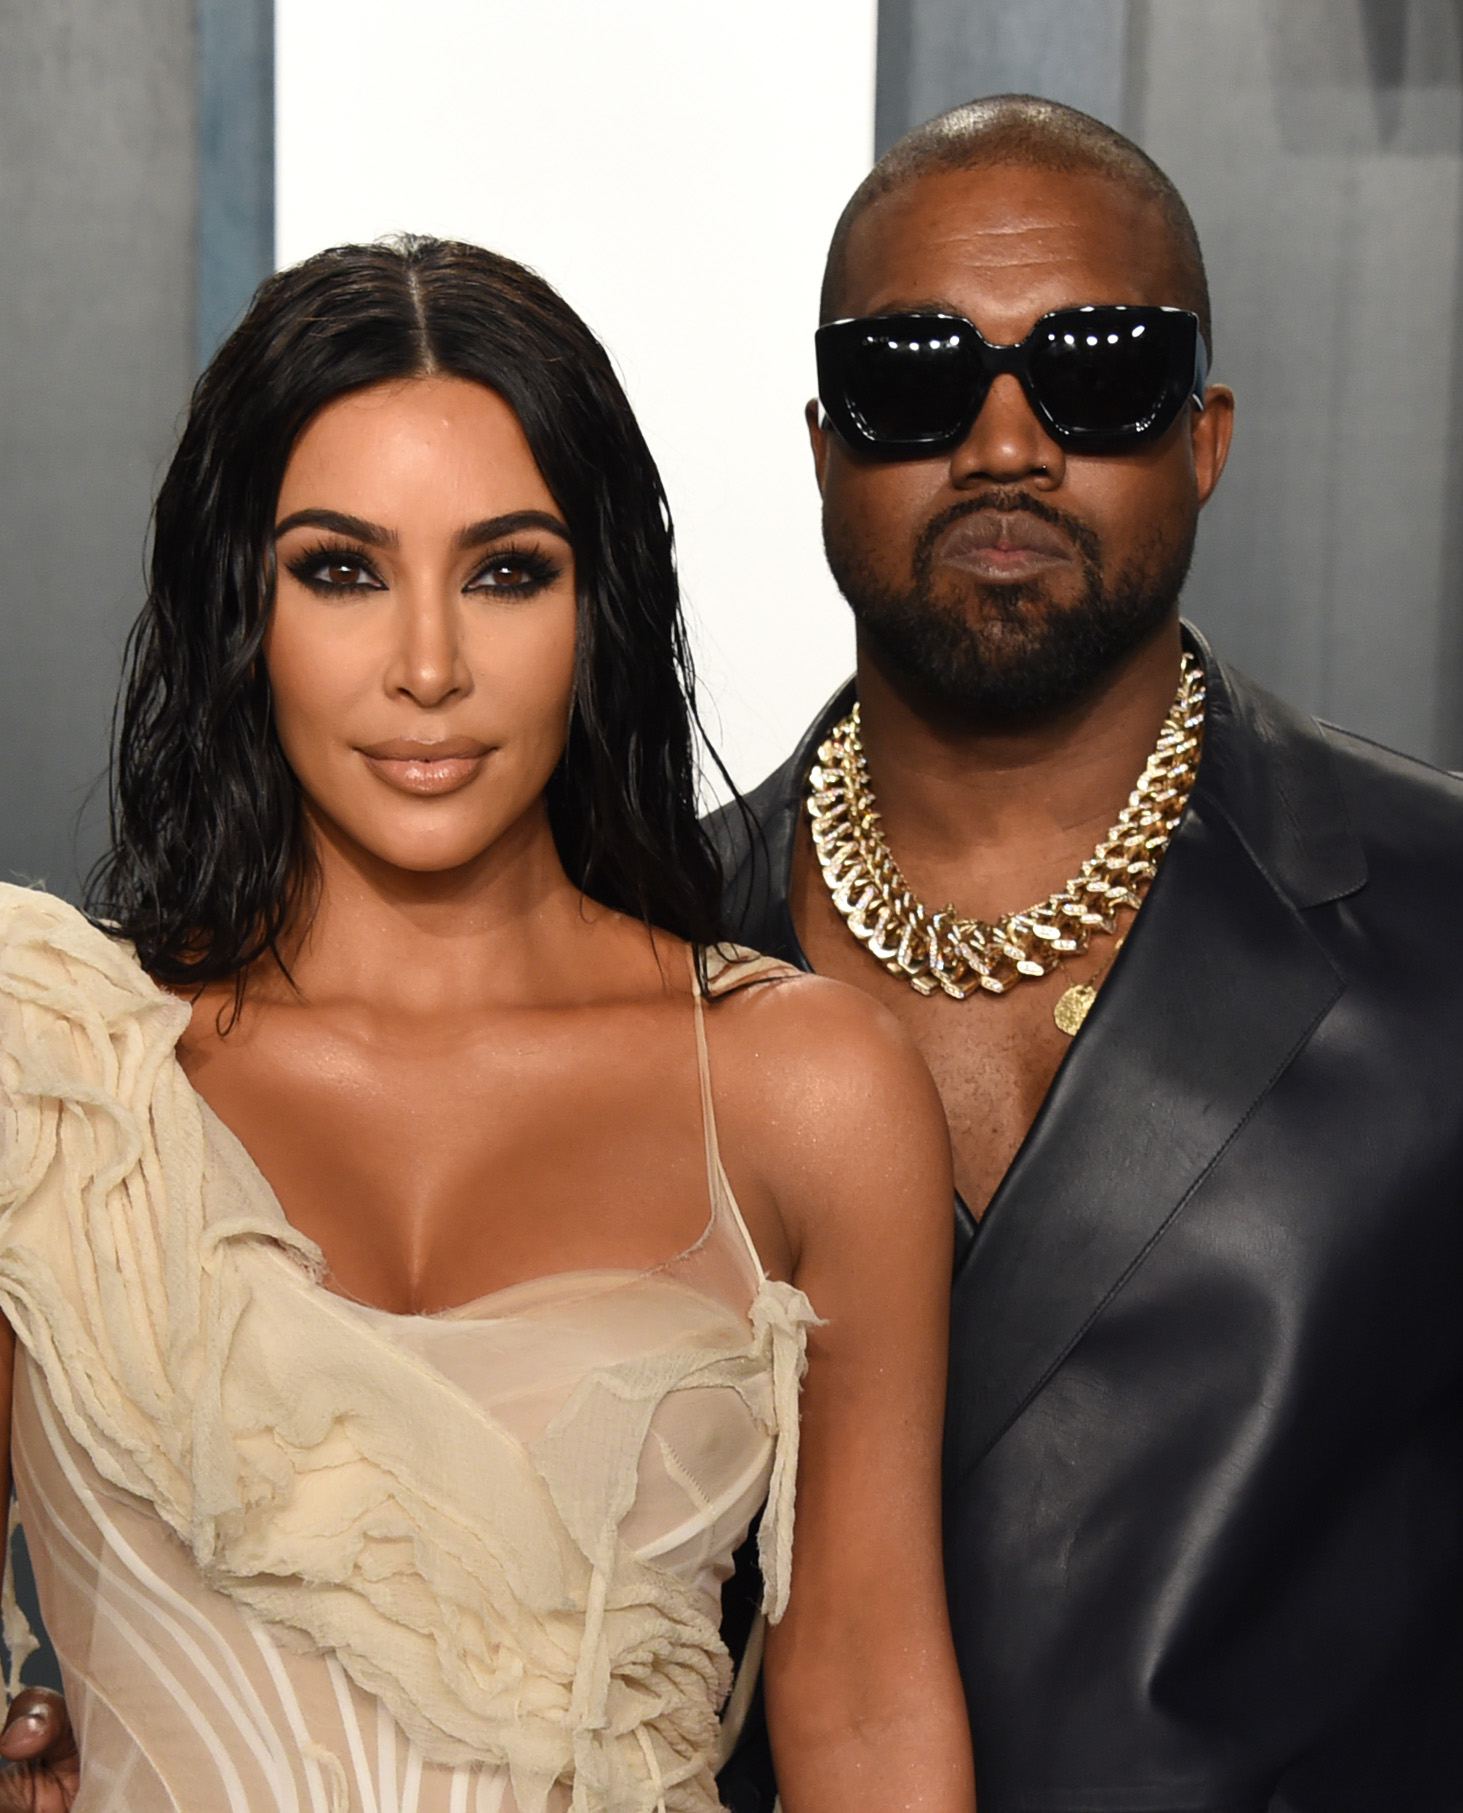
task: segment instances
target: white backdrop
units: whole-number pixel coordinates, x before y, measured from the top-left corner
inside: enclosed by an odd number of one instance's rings
[[[751,786],[786,753],[812,713],[852,666],[852,630],[822,559],[816,496],[801,411],[814,386],[811,338],[823,252],[839,209],[872,160],[877,0],[615,0],[276,0],[277,258],[284,265],[330,244],[406,229],[474,239],[530,263],[559,288],[609,346],[665,478],[679,537],[682,574],[708,724],[739,786]]]

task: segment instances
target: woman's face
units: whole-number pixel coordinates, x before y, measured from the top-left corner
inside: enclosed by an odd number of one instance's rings
[[[534,808],[562,750],[568,719],[576,639],[576,572],[565,526],[512,410],[496,393],[464,379],[436,376],[381,383],[334,400],[312,418],[290,455],[276,509],[277,588],[263,646],[281,744],[314,816],[377,859],[416,872],[451,870],[472,861]]]

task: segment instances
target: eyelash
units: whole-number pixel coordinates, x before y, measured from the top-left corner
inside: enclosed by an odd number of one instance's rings
[[[527,599],[554,582],[562,572],[562,564],[541,550],[531,547],[510,546],[495,551],[478,569],[469,585],[475,589],[504,593],[514,597]],[[474,583],[495,567],[512,567],[520,570],[524,578],[515,584],[477,588]]]
[[[386,588],[361,550],[348,544],[329,543],[304,550],[285,563],[290,574],[303,586],[323,596],[338,596]],[[475,571],[465,588],[521,599],[530,598],[559,577],[563,566],[538,548],[511,546],[496,550]],[[519,582],[504,585],[480,586],[476,583],[494,568],[515,567],[524,575]],[[355,569],[368,578],[346,583],[332,583],[318,577],[322,569],[331,565]]]

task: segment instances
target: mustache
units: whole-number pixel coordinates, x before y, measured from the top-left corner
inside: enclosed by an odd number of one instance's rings
[[[1005,515],[1024,513],[1059,531],[1071,542],[1089,573],[1101,570],[1101,542],[1095,531],[1086,523],[1020,487],[990,487],[967,497],[939,512],[926,523],[917,540],[914,555],[914,572],[923,576],[932,572],[934,549],[941,537],[952,524],[974,514],[989,512]]]

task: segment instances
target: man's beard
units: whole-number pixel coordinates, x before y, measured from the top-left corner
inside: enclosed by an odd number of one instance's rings
[[[1100,540],[1090,527],[1029,493],[991,490],[962,500],[931,519],[916,542],[910,588],[900,592],[878,580],[867,565],[824,532],[829,565],[863,632],[892,670],[929,704],[965,723],[1021,723],[1054,715],[1085,697],[1114,665],[1153,634],[1173,610],[1189,566],[1194,542],[1193,524],[1178,542],[1111,576],[1104,569]],[[1082,596],[1067,604],[1050,600],[1043,577],[1009,584],[969,581],[976,614],[968,616],[965,601],[937,594],[933,553],[942,534],[957,520],[981,510],[1027,513],[1060,530],[1073,543],[1083,575]]]

